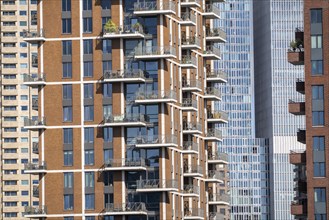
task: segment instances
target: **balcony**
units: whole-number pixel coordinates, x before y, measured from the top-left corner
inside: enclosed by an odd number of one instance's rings
[[[38,199],[39,195],[39,186],[34,185],[33,188],[33,197],[37,197]]]
[[[298,178],[295,178],[294,187],[293,186],[294,191],[298,191],[300,193],[306,193],[307,191],[307,187],[306,176],[305,174],[304,179]],[[297,181],[295,180],[297,179]]]
[[[221,58],[220,53],[220,49],[212,45],[207,45],[206,48],[206,50],[204,50],[202,55],[205,59],[212,60],[220,60]]]
[[[204,98],[207,99],[209,99],[211,101],[221,101],[221,93],[219,89],[212,87],[206,87],[204,94]]]
[[[181,24],[183,26],[196,26],[196,15],[191,12],[189,13],[187,12],[181,15],[180,25]]]
[[[293,114],[294,115],[305,115],[305,101],[297,101],[289,100],[288,109],[289,109],[289,113]]]
[[[297,78],[296,83],[296,91],[302,94],[305,94],[305,79]]]
[[[39,30],[41,31],[35,30],[31,31],[25,30],[23,32],[23,37],[24,41],[29,42],[27,43],[31,43],[44,42],[46,40],[44,30],[42,29]]]
[[[210,212],[208,216],[209,220],[225,220],[226,216],[224,214],[217,212]]]
[[[34,207],[32,206],[27,206],[23,207],[25,208],[23,215],[26,218],[45,218],[47,214],[47,207],[45,206]]]
[[[291,214],[297,216],[306,216],[307,214],[307,204],[305,203],[301,203],[297,201],[296,203],[295,201],[291,203]]]
[[[144,159],[128,159],[122,158],[124,159],[110,159],[103,165],[102,170],[103,171],[131,171],[142,170],[146,170],[147,166],[149,166],[147,161]]]
[[[24,128],[26,129],[33,130],[46,129],[46,118],[44,117],[40,117],[42,118],[31,118],[33,119],[25,118],[24,121]]]
[[[197,208],[184,208],[184,218],[183,218],[184,220],[191,219],[204,219],[204,213],[203,209]]]
[[[106,30],[104,30],[103,34],[103,38],[112,39],[118,38],[127,39],[133,39],[144,38],[145,36],[142,25],[141,25],[138,23],[134,24],[136,25],[125,25],[117,27],[112,27]]]
[[[134,14],[140,16],[146,16],[165,15],[176,14],[176,7],[175,2],[170,2],[164,1],[164,3],[160,3],[156,1],[152,2],[136,2],[134,5]]]
[[[183,68],[193,68],[193,69],[197,68],[197,61],[196,57],[189,55],[184,55],[182,56],[181,65],[179,65]]]
[[[229,205],[230,203],[230,195],[229,195],[225,193],[219,194],[221,193],[210,193],[208,199],[209,197],[209,205]]]
[[[208,157],[208,163],[215,164],[228,164],[228,154],[224,153],[218,153],[220,152],[213,153],[209,152]]]
[[[38,111],[38,98],[32,98],[32,109]]]
[[[193,80],[195,79],[191,80],[183,79],[182,82],[182,91],[196,92],[200,92],[202,91],[201,84],[201,80]]]
[[[181,153],[194,154],[198,154],[199,152],[198,147],[198,143],[196,143],[192,141],[184,141],[183,144],[183,152]]]
[[[142,104],[162,103],[170,103],[177,102],[176,97],[176,92],[171,90],[167,91],[161,90],[157,91],[141,91],[136,93],[135,103]]]
[[[142,70],[121,70],[115,71],[109,70],[103,73],[103,81],[106,82],[114,83],[116,82],[135,83],[142,83],[146,81],[146,79],[145,72]]]
[[[148,135],[138,136],[132,140],[129,144],[132,144],[139,148],[152,148],[171,147],[178,147],[177,142],[177,136],[172,134],[168,134],[170,135]]]
[[[181,0],[181,7],[201,7],[201,0]]]
[[[174,191],[178,191],[178,181],[173,179],[165,180],[167,179],[152,179],[150,180],[138,180],[137,183],[137,187],[136,191],[139,192],[163,192]]]
[[[191,98],[183,98],[182,101],[182,110],[185,111],[195,111],[199,110],[197,108],[197,101]]]
[[[32,145],[32,153],[37,154],[39,153],[39,143],[37,142],[33,142]]]
[[[184,170],[183,168],[184,177],[202,177],[203,175],[203,168],[199,165],[194,165],[184,164]]]
[[[224,183],[225,173],[223,171],[215,170],[208,170],[208,174],[206,179],[203,180],[206,182],[223,183]]]
[[[301,143],[306,144],[306,130],[304,129],[298,129],[297,134],[297,141]]]
[[[216,69],[218,70],[212,70],[206,71],[207,78],[207,82],[223,83],[227,83],[227,75],[224,71],[220,70]]]
[[[304,51],[294,51],[289,49],[287,54],[288,58],[288,62],[294,65],[304,65]]]
[[[304,39],[304,31],[303,27],[297,27],[295,30],[295,39],[297,40],[301,40],[303,43]]]
[[[105,207],[105,215],[115,215],[113,216],[122,215],[147,215],[147,211],[145,203],[141,202],[130,202],[128,203],[107,203]]]
[[[172,46],[146,46],[142,47],[137,47],[135,50],[135,54],[134,52],[135,59],[144,60],[164,59],[172,58],[176,58],[176,49]]]
[[[207,122],[210,123],[228,123],[228,113],[221,111],[208,111],[207,114]]]
[[[225,43],[226,41],[226,34],[224,30],[220,28],[207,28],[206,31],[206,41],[221,43]]]
[[[200,193],[200,187],[192,185],[184,185],[183,192],[182,190],[183,196],[188,197],[198,197]]]
[[[201,49],[200,38],[195,36],[187,36],[189,37],[183,36],[181,41],[181,45],[182,49],[190,49],[188,50],[195,49]]]
[[[200,123],[196,122],[191,122],[183,121],[183,134],[202,134],[202,125]]]
[[[306,164],[306,151],[304,150],[291,150],[289,156],[291,165],[292,164],[297,165]]]
[[[109,126],[116,127],[120,126],[133,127],[146,126],[150,125],[148,116],[143,114],[124,114],[120,115],[109,115],[104,117],[104,126]]]
[[[44,74],[31,74],[33,75],[24,74],[23,77],[23,84],[28,86],[35,87],[42,86],[46,85],[46,75]]]
[[[24,164],[24,173],[27,174],[39,174],[46,173],[47,168],[46,163],[46,162],[42,161],[44,162],[38,163],[28,163]]]
[[[211,141],[220,141],[221,143],[222,139],[222,132],[220,130],[213,128],[209,128],[207,131],[206,136],[205,134],[204,140]]]
[[[220,19],[220,11],[218,7],[213,4],[206,4],[204,10],[205,11],[201,14],[207,19]]]

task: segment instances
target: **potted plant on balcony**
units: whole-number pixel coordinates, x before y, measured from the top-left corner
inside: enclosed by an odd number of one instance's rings
[[[104,28],[105,32],[110,33],[115,33],[117,29],[117,27],[114,22],[110,19],[111,20],[108,20],[104,26]]]
[[[297,46],[298,46],[296,41],[294,40],[293,39],[290,43],[290,45],[291,49],[295,52],[297,48]]]
[[[141,29],[142,25],[138,22],[133,25],[133,30],[136,32],[141,32]]]

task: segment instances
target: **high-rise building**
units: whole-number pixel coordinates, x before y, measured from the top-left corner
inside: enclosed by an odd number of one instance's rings
[[[269,171],[268,164],[268,145],[265,139],[256,138],[255,133],[255,115],[254,88],[253,23],[253,2],[249,0],[228,0],[224,4],[220,4],[221,14],[221,18],[214,26],[223,27],[227,35],[227,42],[220,45],[222,55],[222,59],[217,62],[218,68],[224,71],[227,75],[227,83],[224,85],[220,85],[222,98],[218,108],[229,113],[229,120],[228,125],[220,126],[223,131],[223,142],[220,146],[220,150],[228,153],[229,157],[231,208],[231,219],[241,220],[249,219],[258,220],[269,219],[269,182],[268,175]]]
[[[25,74],[35,75],[38,71],[37,44],[27,44],[23,39],[28,36],[30,30],[36,30],[38,25],[37,16],[37,0],[28,1],[24,0],[17,1],[13,0],[4,0],[0,2],[1,22],[1,59],[1,155],[1,196],[0,209],[1,219],[25,219],[22,215],[25,206],[38,206],[38,188],[39,180],[38,176],[24,175],[24,164],[29,161],[38,162],[37,145],[38,147],[38,133],[29,131],[23,127],[24,119],[34,117],[38,115],[38,91],[22,84],[25,78]]]
[[[214,108],[216,102],[221,100],[220,92],[213,84],[225,81],[221,71],[214,68],[214,61],[220,59],[221,55],[216,43],[225,41],[225,34],[220,28],[213,28],[213,21],[220,18],[220,11],[216,4],[222,0],[205,1],[195,0],[172,1],[158,0],[66,0],[56,1],[38,0],[38,31],[25,40],[38,43],[38,62],[40,75],[36,77],[31,76],[24,84],[39,89],[39,116],[25,121],[25,128],[39,132],[39,162],[26,165],[25,173],[39,176],[40,206],[26,206],[25,217],[61,219],[126,219],[130,220],[173,219],[229,219],[229,207],[227,155],[217,150],[217,142],[222,141],[222,135],[216,124],[227,123],[227,114]],[[40,35],[41,29],[45,35]]]
[[[304,29],[296,27],[295,32],[295,36],[290,38],[292,41],[291,47],[288,53],[288,61],[295,66],[304,65],[305,67],[304,79],[296,82],[296,92],[304,94],[306,100],[289,104],[289,111],[295,115],[306,115],[306,127],[299,130],[297,134],[298,139],[301,143],[306,144],[306,151],[292,151],[290,155],[290,163],[295,165],[295,188],[296,193],[294,199],[291,204],[291,212],[295,217],[295,219],[311,219],[320,220],[329,218],[328,203],[328,190],[329,186],[328,177],[328,151],[327,147],[328,139],[328,129],[327,125],[329,120],[327,111],[328,109],[328,104],[326,100],[328,96],[327,90],[329,85],[327,77],[328,73],[327,65],[328,63],[328,56],[325,49],[327,40],[327,32],[328,2],[317,0],[313,1],[305,1],[304,10]]]
[[[256,133],[256,137],[269,139],[269,146],[270,212],[270,219],[280,219],[284,220],[293,219],[293,217],[290,213],[290,203],[294,196],[294,176],[293,167],[289,162],[289,156],[290,150],[303,149],[303,144],[297,142],[296,131],[304,126],[304,120],[303,116],[295,117],[288,112],[287,99],[297,102],[304,97],[300,94],[296,93],[294,86],[297,78],[302,78],[303,74],[303,67],[291,65],[287,61],[287,49],[295,34],[294,29],[303,26],[303,7],[304,1],[296,0],[254,0],[254,19],[255,77],[255,97]]]

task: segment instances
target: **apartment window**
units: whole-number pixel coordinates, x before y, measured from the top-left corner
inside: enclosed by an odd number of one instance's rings
[[[104,83],[103,86],[103,97],[113,98],[112,97],[112,84],[110,83]]]
[[[314,188],[314,202],[326,202],[326,195],[325,188]]]
[[[5,127],[4,130],[4,132],[16,132],[17,130],[17,128],[15,127]]]
[[[31,11],[31,25],[37,25],[37,11]]]
[[[4,121],[17,121],[17,117],[4,117]]]
[[[62,44],[62,49],[63,51],[62,50],[63,55],[72,55],[72,41],[63,41]]]
[[[85,121],[93,121],[94,119],[94,106],[92,105],[87,105],[89,106],[84,106],[84,117]]]
[[[17,196],[17,191],[5,191],[5,196]]]
[[[111,1],[101,1],[101,6],[103,10],[109,9],[110,11],[111,7]]]
[[[21,95],[20,98],[22,100],[28,100],[28,96],[26,95]]]
[[[95,203],[94,205],[95,201],[95,195],[93,194],[85,194],[85,209],[90,209],[88,210],[93,209],[94,209]]]
[[[93,84],[84,84],[84,98],[87,99],[92,99],[93,97],[93,91],[94,93],[93,88]]]
[[[312,60],[311,63],[312,68],[311,72],[312,70],[312,75],[323,75],[323,60]]]
[[[311,23],[322,23],[322,10],[320,9],[311,9]]]
[[[103,66],[102,64],[103,68],[103,73],[105,73],[112,70],[112,61],[103,61]]]
[[[4,142],[7,143],[16,143],[17,142],[17,138],[4,138]]]
[[[72,100],[72,85],[63,85],[63,100]]]
[[[7,219],[8,218],[14,217],[12,218],[18,217],[17,213],[15,212],[5,212],[4,215]]]
[[[64,210],[73,210],[74,204],[73,198],[73,194],[65,194],[64,197]]]
[[[63,131],[63,136],[64,136],[63,140],[64,144],[72,144],[73,142],[73,129],[71,128],[64,128]]]
[[[322,48],[322,35],[312,35],[311,38],[311,48],[313,49],[318,48]]]
[[[4,68],[7,69],[15,69],[16,68],[16,64],[4,64]]]
[[[85,186],[88,188],[94,188],[94,172],[86,172],[85,175]]]
[[[8,181],[4,181],[4,185],[17,185],[17,180],[6,180]]]
[[[20,58],[27,58],[27,53],[20,53]]]
[[[107,118],[105,117],[112,115],[112,105],[103,105],[103,117]]]
[[[71,32],[71,18],[63,18],[62,21],[62,33],[65,34],[70,34]]]
[[[21,206],[24,206],[22,207],[27,206],[29,205],[29,202],[27,201],[23,201],[25,202],[21,202]]]
[[[20,16],[26,16],[27,15],[27,11],[21,11],[19,12]]]
[[[102,50],[103,54],[111,54],[112,52],[112,41],[108,39],[105,39],[101,42],[103,42],[103,45]]]
[[[8,149],[4,149],[4,153],[17,153],[17,149],[13,149],[12,148]]]
[[[95,220],[95,217],[93,216],[88,216],[84,219],[87,220]],[[105,220],[105,219],[104,218],[104,220]]]
[[[4,205],[6,207],[13,207],[17,206],[17,202],[5,202]]]
[[[113,129],[110,127],[104,127],[103,130],[103,134],[104,142],[113,142]]]
[[[312,86],[312,125],[315,126],[324,125],[324,110],[323,112],[324,105],[324,86],[320,85],[315,85],[317,86]]]
[[[71,11],[71,0],[62,0],[62,11]]]
[[[64,106],[63,109],[63,121],[66,122],[72,122],[72,106]]]
[[[313,139],[313,151],[324,151],[325,149],[325,137],[323,136],[314,136]]]
[[[90,17],[86,17],[88,18],[83,18],[83,32],[86,33],[91,33],[92,31],[92,18]]]
[[[74,220],[74,217],[64,217],[64,220]]]
[[[16,106],[4,106],[4,111],[16,111],[17,107],[16,109]]]
[[[85,150],[85,165],[94,165],[94,150],[90,149],[92,150]]]
[[[92,77],[93,75],[93,62],[91,61],[85,61],[84,64],[84,77]]]
[[[83,10],[92,10],[92,0],[83,0]]]
[[[69,150],[68,151],[64,151],[64,166],[72,166],[73,164],[73,151]]]
[[[69,173],[64,173],[64,188],[73,188],[73,173],[71,172]]]
[[[28,196],[29,194],[29,192],[27,191],[21,191],[21,195],[24,196]]]
[[[70,62],[63,62],[62,65],[63,69],[62,67],[63,71],[63,78],[72,78],[72,63]]]
[[[109,159],[113,159],[113,150],[111,149],[104,149],[103,153],[104,157],[103,160],[104,158],[104,163],[107,163],[111,160]]]
[[[4,170],[4,174],[8,174],[6,175],[11,174],[17,174],[17,170]]]
[[[21,106],[21,111],[27,111],[28,110],[28,106]]]
[[[325,177],[325,170],[326,172],[325,166],[325,162],[314,162],[313,161],[314,177]]]
[[[94,128],[85,128],[84,131],[84,142],[87,143],[94,143]]]
[[[92,39],[88,39],[90,40],[84,40],[83,43],[83,48],[84,54],[93,54],[93,43]]]

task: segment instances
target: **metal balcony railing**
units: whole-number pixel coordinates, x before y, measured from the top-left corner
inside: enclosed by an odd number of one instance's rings
[[[183,79],[182,83],[182,87],[185,88],[196,88],[201,89],[201,81],[199,80],[189,80]]]
[[[117,167],[144,167],[149,166],[149,161],[142,158],[138,159],[130,159],[124,158],[122,159],[110,159],[104,163],[104,168]]]
[[[201,174],[201,175],[203,174],[203,170],[202,166],[198,165],[184,165],[184,173],[189,174]]]
[[[199,38],[195,36],[190,36],[188,37],[183,37],[182,40],[182,45],[193,45],[200,46],[200,38]]]
[[[144,100],[161,99],[172,99],[176,100],[176,92],[171,90],[169,91],[159,90],[161,91],[142,91],[136,92],[136,100]]]
[[[195,122],[191,122],[183,121],[183,130],[188,131],[194,131],[192,130],[202,131],[202,127],[201,123]]]
[[[40,162],[42,163],[28,163],[24,164],[24,170],[31,171],[36,170],[34,171],[42,170],[46,170],[47,168],[46,162],[44,161]]]
[[[123,25],[109,29],[108,30],[104,29],[104,34],[133,34],[135,33],[144,34],[143,27],[141,24],[138,23],[134,25]]]
[[[206,4],[205,7],[204,12],[209,13],[215,13],[217,15],[221,14],[220,13],[220,9],[216,6],[213,4]]]
[[[210,193],[209,196],[209,201],[212,202],[221,202],[230,203],[230,195],[229,195],[225,193]]]
[[[182,101],[182,107],[190,107],[197,108],[197,101],[191,98],[183,98]]]
[[[184,208],[184,217],[204,217],[204,213],[203,209],[195,208]]]
[[[107,203],[105,206],[105,211],[108,212],[147,212],[147,211],[145,203],[141,202],[129,202],[127,203]]]
[[[207,28],[206,31],[206,37],[219,37],[225,40],[226,38],[226,34],[224,30],[220,28]]]
[[[29,206],[25,206],[24,210],[24,214],[27,215],[43,215],[47,214],[47,206],[41,206],[37,207]]]
[[[31,75],[25,74],[23,76],[23,81],[26,82],[45,82],[46,80],[46,74],[40,74],[34,75],[36,74]]]
[[[206,136],[209,137],[213,137],[217,138],[222,139],[222,132],[220,130],[213,128],[211,128],[207,130],[207,132]]]
[[[151,179],[149,180],[138,180],[137,183],[137,189],[157,189],[174,188],[178,188],[178,181],[173,179],[165,180],[167,179]]]
[[[176,56],[176,48],[172,46],[145,46],[141,47],[137,47],[135,50],[135,56],[150,56],[167,55],[171,55]]]
[[[218,97],[221,97],[221,93],[219,89],[212,87],[207,87],[205,90],[205,95],[214,95]]]
[[[23,30],[23,38],[44,38],[45,36],[45,31],[42,29],[38,30],[40,31],[36,30]]]
[[[177,144],[177,136],[172,134],[170,135],[147,135],[137,136],[135,139],[136,144]]]
[[[185,65],[191,64],[189,65],[195,65],[196,67],[197,63],[196,57],[189,55],[183,55],[182,58],[181,63]]]
[[[184,21],[190,21],[194,23],[196,22],[196,16],[195,14],[186,12],[187,13],[183,13],[181,16],[181,20]]]
[[[46,124],[46,118],[44,117],[40,117],[42,118],[36,118],[38,119],[32,118],[33,119],[25,118],[24,121],[24,125],[25,127],[32,126],[45,126]]]
[[[221,213],[217,212],[210,212],[208,216],[209,216],[209,220],[221,220],[225,219],[225,215]]]
[[[143,11],[166,11],[168,10],[175,11],[175,2],[166,2],[160,3],[156,1],[154,2],[136,2],[134,5],[134,11],[138,12]]]
[[[183,150],[189,150],[198,151],[198,144],[192,141],[184,141],[183,144]]]
[[[211,79],[214,78],[220,78],[226,80],[227,80],[227,73],[221,70],[217,70],[219,69],[215,70],[210,70],[206,72],[207,76],[207,78]]]
[[[145,72],[142,70],[120,70],[116,71],[108,70],[106,71],[105,71],[103,75],[104,79],[128,79],[141,78],[145,79]]]
[[[224,180],[225,177],[225,173],[223,171],[215,170],[208,170],[208,179],[211,179]]]
[[[200,187],[192,185],[184,185],[183,192],[184,193],[188,193],[199,194],[200,192]]]
[[[208,54],[213,55],[211,54],[218,56],[220,56],[220,49],[212,45],[207,45],[206,47],[206,51],[205,49],[204,54]]]
[[[228,113],[221,111],[207,111],[207,115],[208,119],[221,119],[225,121],[228,121]]]
[[[228,160],[228,154],[224,153],[218,153],[220,152],[212,153],[210,152],[208,155],[208,160],[222,160],[227,162]]]
[[[123,123],[128,122],[126,123],[133,122],[149,122],[149,118],[147,115],[141,114],[124,114],[120,115],[106,115],[104,118],[104,123]]]

